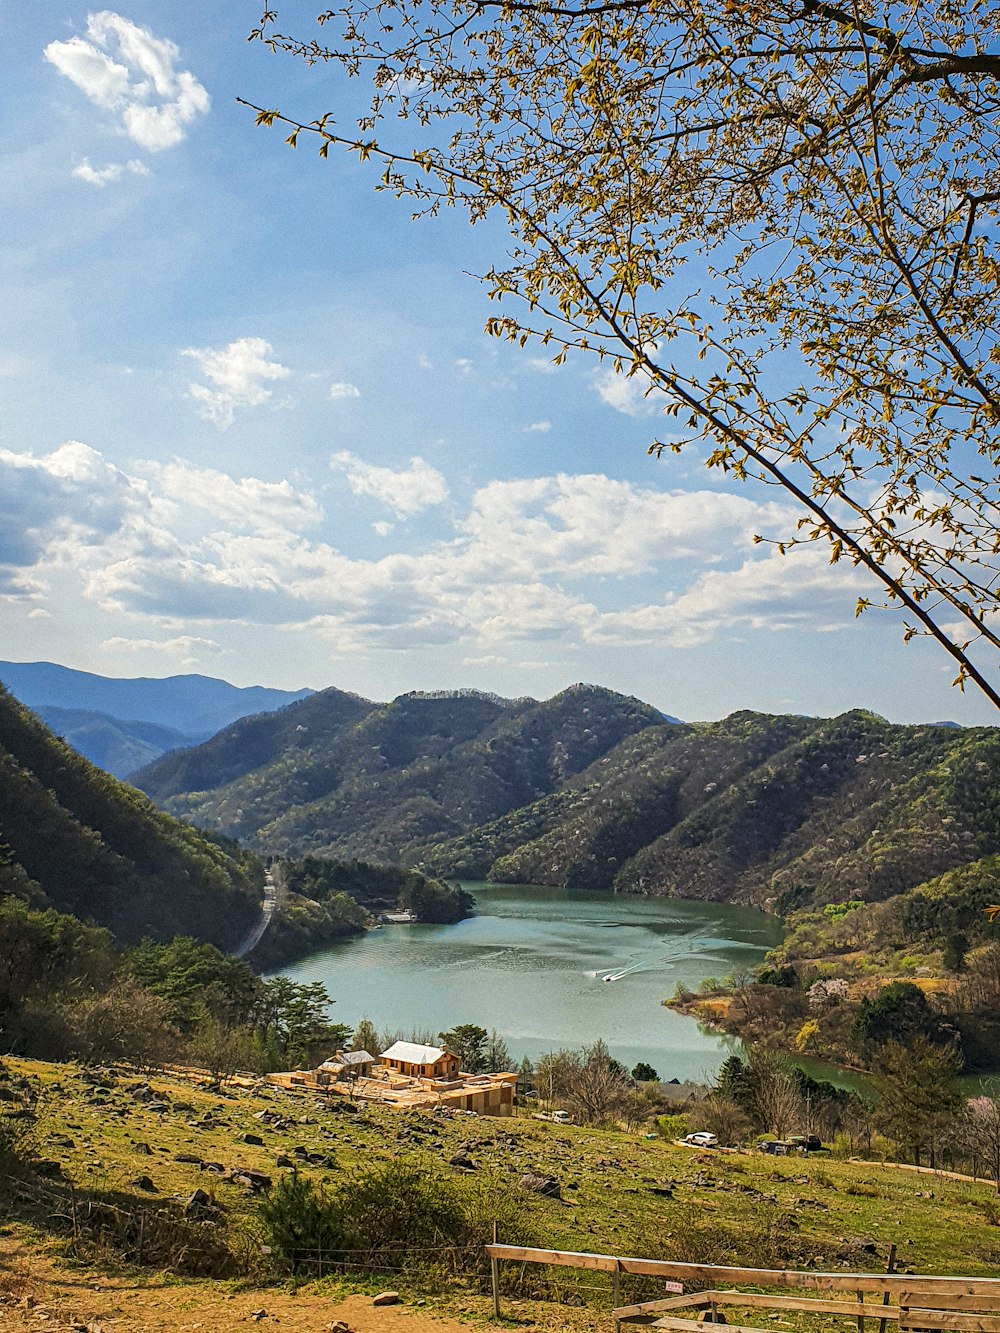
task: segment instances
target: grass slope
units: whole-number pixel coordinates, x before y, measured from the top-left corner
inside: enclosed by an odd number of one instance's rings
[[[277,1179],[279,1157],[319,1180],[335,1180],[367,1166],[391,1161],[466,1182],[469,1189],[483,1189],[488,1177],[519,1194],[523,1213],[545,1246],[708,1262],[879,1271],[893,1242],[903,1271],[993,1275],[1000,1260],[1000,1209],[989,1186],[922,1176],[867,1164],[819,1159],[774,1160],[760,1155],[699,1153],[624,1133],[547,1125],[528,1119],[440,1119],[428,1113],[373,1107],[328,1113],[314,1099],[269,1088],[220,1096],[170,1077],[104,1074],[96,1079],[79,1068],[11,1060],[11,1072],[24,1078],[39,1101],[38,1139],[47,1156],[58,1159],[63,1189],[72,1185],[82,1206],[87,1198],[113,1197],[121,1201],[184,1198],[200,1187],[222,1205],[229,1233],[252,1224],[256,1204],[244,1185],[226,1180],[197,1162],[254,1169]],[[563,1198],[550,1200],[519,1189],[525,1172],[555,1175]],[[449,1161],[461,1150],[478,1168],[466,1175]],[[281,1117],[280,1127],[257,1118],[265,1110]],[[146,1176],[154,1189],[133,1183]]]

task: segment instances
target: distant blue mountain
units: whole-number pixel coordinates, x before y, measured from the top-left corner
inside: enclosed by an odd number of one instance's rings
[[[92,710],[58,708],[47,705],[38,705],[33,710],[52,730],[92,763],[122,780],[168,752],[200,743],[200,737],[147,722],[123,720]]]
[[[258,686],[236,687],[221,679],[192,674],[158,678],[110,678],[46,662],[24,663],[0,661],[0,681],[26,705],[35,710],[68,710],[77,715],[72,717],[45,714],[47,720],[87,757],[104,768],[104,763],[70,735],[71,730],[83,739],[88,730],[97,737],[97,748],[116,745],[108,730],[115,723],[150,724],[168,734],[126,728],[122,735],[162,753],[179,745],[199,743],[242,717],[276,710],[314,694],[313,690],[286,691]],[[147,753],[128,772],[151,760]],[[115,759],[117,770],[127,759]]]

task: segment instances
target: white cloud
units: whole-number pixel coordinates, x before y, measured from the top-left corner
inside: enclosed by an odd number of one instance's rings
[[[290,369],[268,358],[273,352],[271,345],[261,338],[243,337],[222,348],[186,348],[181,354],[195,359],[208,385],[190,383],[189,393],[199,404],[199,414],[224,429],[232,424],[237,406],[261,406],[272,397],[272,391],[264,385],[290,376]]]
[[[216,650],[222,636],[214,626],[294,627],[324,637],[336,651],[400,650],[452,645],[471,667],[508,654],[509,644],[537,645],[525,658],[595,646],[646,644],[681,647],[763,631],[819,632],[851,621],[855,597],[869,587],[846,561],[831,567],[822,546],[795,549],[786,557],[751,544],[755,530],[782,537],[794,528],[794,514],[783,506],[719,492],[661,493],[598,475],[545,477],[491,483],[474,494],[468,512],[443,539],[410,539],[409,548],[358,559],[311,534],[325,519],[316,498],[287,481],[234,476],[182,460],[140,464],[141,478],[113,465],[90,447],[72,441],[41,457],[0,450],[0,592],[29,601],[73,579],[81,598],[109,612],[143,618],[134,637],[114,639],[106,646],[122,653],[156,653],[186,661]],[[448,497],[444,477],[419,458],[398,472],[343,452],[332,460],[358,494],[373,496],[403,518]]]
[[[0,449],[0,590],[20,595],[39,591],[41,586],[24,574],[46,560],[57,561],[65,550],[98,545],[124,528],[149,504],[147,488],[104,460],[99,453],[83,443],[69,441],[43,457]]]
[[[148,167],[138,159],[132,159],[125,163],[114,163],[102,168],[94,168],[85,156],[74,169],[71,175],[89,184],[100,187],[119,180],[125,173],[141,176],[147,176],[151,174]]]
[[[269,483],[250,476],[237,480],[218,470],[198,467],[178,458],[169,463],[148,462],[140,465],[143,471],[155,479],[157,494],[184,506],[202,510],[231,529],[269,530],[274,529],[299,531],[316,526],[322,520],[322,510],[311,492],[297,490],[286,480]]]
[[[594,373],[592,381],[594,388],[603,402],[617,411],[634,417],[648,415],[656,410],[655,390],[652,398],[646,395],[651,383],[640,371],[630,376],[611,367]]]
[[[190,653],[195,650],[205,653],[220,653],[224,651],[221,645],[214,640],[195,636],[184,635],[165,640],[155,640],[147,638],[131,639],[119,636],[115,636],[105,640],[100,646],[106,649],[134,653],[151,651],[167,655],[173,655],[179,651]]]
[[[714,570],[701,574],[682,594],[669,596],[663,603],[638,607],[602,616],[588,631],[588,641],[609,644],[662,642],[681,647],[701,645],[725,633],[748,630],[773,632],[807,628],[817,632],[829,632],[832,623],[850,624],[858,595],[872,590],[872,581],[862,570],[842,562],[832,566],[825,548],[812,545],[793,549],[783,556],[774,547],[762,558],[747,559],[737,570]]]
[[[370,495],[389,508],[400,518],[406,518],[444,501],[448,495],[448,489],[443,475],[420,457],[411,458],[409,467],[404,470],[370,464],[348,451],[342,451],[331,456],[330,467],[343,472],[353,493],[360,496]]]
[[[756,531],[778,536],[793,526],[791,511],[776,503],[759,504],[745,497],[710,491],[664,492],[642,489],[598,474],[491,482],[474,495],[471,512],[461,525],[480,553],[497,567],[529,578],[546,573],[570,580],[599,575],[642,574],[671,559],[708,560],[714,555],[750,547]]]
[[[395,524],[384,520],[380,520],[372,523],[372,527],[376,534],[382,537],[387,537],[395,529]]]
[[[547,420],[542,420],[531,423],[523,429],[527,433],[547,433],[551,431],[552,425],[551,421]]]
[[[175,44],[113,12],[103,11],[88,16],[86,37],[75,36],[63,41],[53,41],[44,50],[45,57],[96,105],[119,116],[124,133],[147,151],[158,152],[174,146],[185,139],[187,127],[210,109],[210,96],[190,71],[177,68],[180,52]]]
[[[137,654],[151,654],[169,658],[185,669],[197,668],[203,658],[222,654],[227,651],[216,640],[190,635],[181,635],[165,640],[156,640],[148,638],[131,639],[119,636],[108,637],[101,645],[102,649],[112,653]]]
[[[341,400],[356,399],[361,396],[358,387],[351,383],[347,382],[336,382],[330,385],[329,393],[329,397],[334,400]]]

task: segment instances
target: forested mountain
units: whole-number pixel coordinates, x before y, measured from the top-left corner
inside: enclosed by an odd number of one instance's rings
[[[224,848],[157,810],[144,796],[91,765],[51,733],[42,723],[0,686],[0,892],[110,928],[123,943],[146,937],[165,940],[182,933],[224,948],[232,945],[245,931],[260,907],[263,870],[255,857]]]
[[[913,887],[945,871],[1000,850],[1000,733],[991,728],[957,729],[944,726],[895,726],[874,715],[855,711],[830,720],[738,713],[719,723],[660,728],[638,735],[569,783],[555,798],[509,815],[458,843],[429,849],[421,859],[431,872],[479,874],[502,879],[763,904],[784,909],[855,898],[877,901]]]
[[[317,853],[384,861],[413,860],[428,841],[454,837],[560,789],[567,781],[635,733],[663,723],[663,715],[648,705],[602,688],[574,685],[548,701],[507,700],[474,692],[405,695],[387,704],[371,704],[335,690],[324,691],[277,714],[238,723],[196,750],[166,757],[133,777],[136,784],[171,812],[281,854]]]
[[[575,687],[544,703],[479,695],[405,696],[386,705],[370,705],[332,691],[317,695],[274,716],[236,724],[204,747],[162,759],[137,778],[144,790],[173,811],[240,837],[269,852],[398,860],[434,874],[760,903],[784,910],[856,898],[878,902],[1000,850],[1000,733],[991,728],[897,726],[862,710],[827,719],[740,712],[716,724],[672,724],[647,705],[594,687]]]

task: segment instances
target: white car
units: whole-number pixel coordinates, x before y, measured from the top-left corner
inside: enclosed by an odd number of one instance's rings
[[[718,1139],[715,1134],[707,1131],[701,1131],[688,1134],[684,1141],[691,1146],[704,1147],[714,1147],[718,1146]]]

